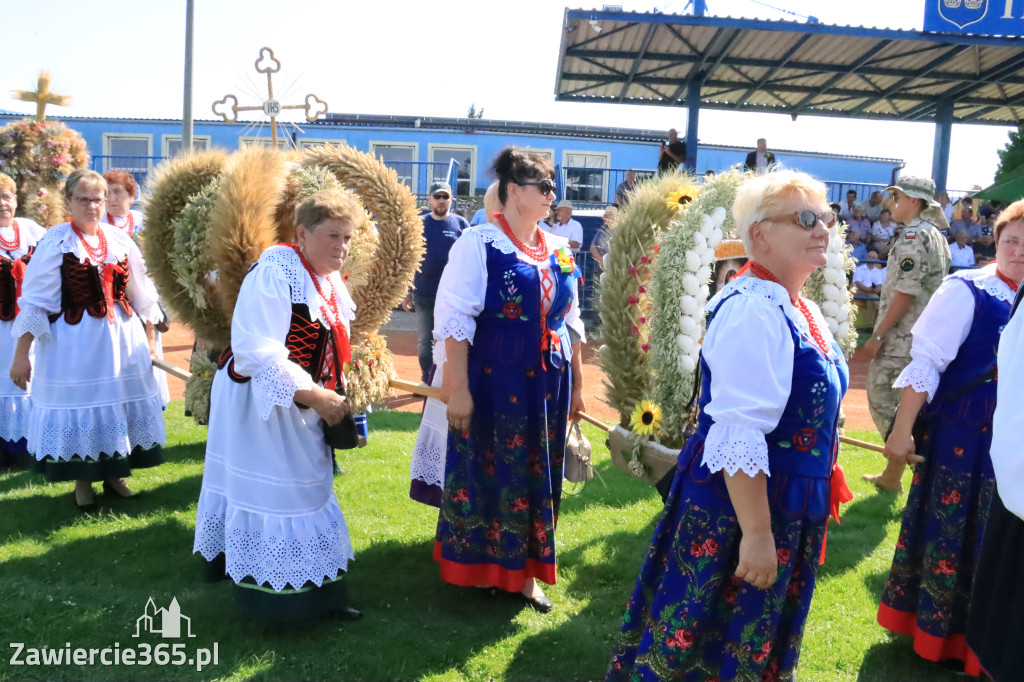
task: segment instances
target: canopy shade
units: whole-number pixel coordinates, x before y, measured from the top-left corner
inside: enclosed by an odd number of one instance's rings
[[[1024,165],[1016,169],[1005,178],[984,189],[973,196],[975,198],[997,201],[1008,203],[1024,198]]]
[[[1024,111],[1024,39],[833,26],[809,23],[610,11],[566,10],[556,83],[556,100],[683,106],[691,83],[699,86],[700,108],[713,109],[909,121],[934,121],[947,117],[951,105],[953,122],[1019,126]]]

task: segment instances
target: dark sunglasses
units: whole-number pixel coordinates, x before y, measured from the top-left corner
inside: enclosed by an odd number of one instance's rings
[[[435,200],[447,200],[451,198],[449,194],[439,193],[440,194],[436,194],[432,195]]]
[[[524,181],[514,183],[523,186],[536,186],[541,194],[554,194],[556,190],[557,186],[551,179],[543,179],[536,181]]]
[[[802,210],[791,215],[794,222],[807,230],[813,230],[819,220],[828,228],[832,227],[835,224],[837,216],[832,210],[827,210],[817,214],[810,210]],[[783,220],[791,216],[784,215],[767,218],[765,220],[774,222]]]

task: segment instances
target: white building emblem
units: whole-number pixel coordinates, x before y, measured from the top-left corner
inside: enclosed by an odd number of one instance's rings
[[[938,3],[938,13],[946,21],[956,26],[961,30],[970,25],[980,22],[987,14],[989,0],[932,0]]]
[[[157,609],[151,596],[147,602],[143,615],[136,620],[136,630],[133,637],[138,638],[144,632],[159,634],[165,638],[195,637],[191,630],[191,621],[189,617],[182,615],[178,602],[174,597],[168,608]],[[182,632],[182,622],[184,622],[184,636]]]

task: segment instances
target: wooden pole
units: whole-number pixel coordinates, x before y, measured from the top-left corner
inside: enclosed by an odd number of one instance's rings
[[[153,366],[164,371],[169,374],[184,381],[188,381],[192,375],[189,371],[181,369],[157,357],[153,356],[152,361]]]

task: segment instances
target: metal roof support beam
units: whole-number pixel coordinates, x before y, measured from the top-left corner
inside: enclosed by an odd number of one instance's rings
[[[686,154],[684,166],[696,173],[698,145],[698,129],[701,100],[701,90],[705,75],[703,72],[694,75],[690,80],[686,97],[686,103],[688,118],[686,136]]]
[[[946,188],[954,106],[952,99],[943,99],[936,102],[936,124],[932,171],[932,178],[935,183],[937,192]]]
[[[624,81],[618,100],[619,104],[623,102],[635,78],[646,53],[657,31],[657,25],[653,24],[649,24],[640,49],[633,60],[632,68]]]

